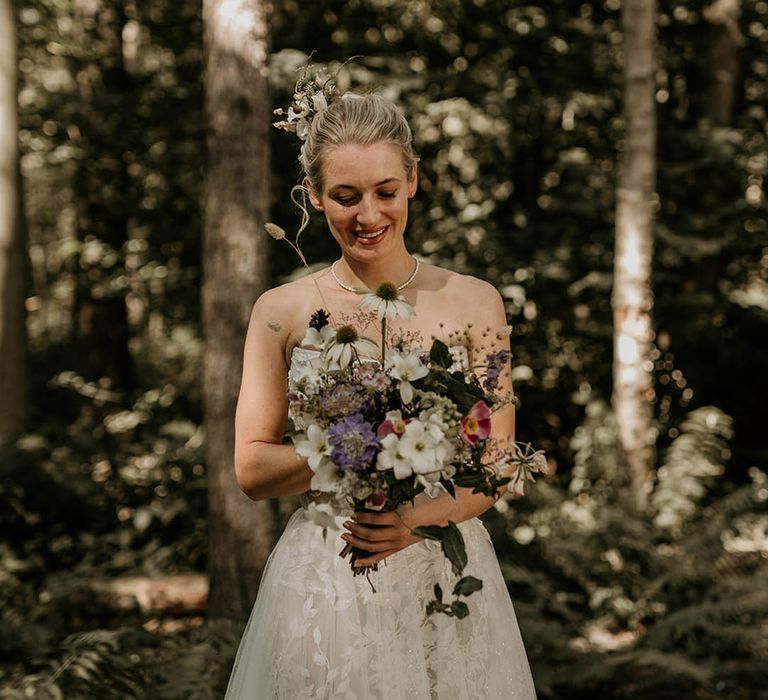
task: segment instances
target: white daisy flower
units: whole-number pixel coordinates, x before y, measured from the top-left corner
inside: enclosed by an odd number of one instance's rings
[[[393,319],[399,317],[405,320],[409,319],[415,315],[415,311],[411,305],[406,302],[403,296],[399,294],[397,289],[393,283],[389,282],[384,282],[377,288],[375,292],[369,292],[364,295],[359,305],[361,308],[368,309],[377,315],[379,320],[388,319]]]

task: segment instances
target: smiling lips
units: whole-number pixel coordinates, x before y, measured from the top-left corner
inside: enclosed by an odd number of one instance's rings
[[[364,245],[371,245],[377,243],[383,237],[386,232],[388,225],[380,228],[367,230],[359,230],[353,232],[356,238],[361,241]]]

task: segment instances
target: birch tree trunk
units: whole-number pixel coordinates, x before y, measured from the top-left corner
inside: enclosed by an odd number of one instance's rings
[[[715,126],[730,126],[732,119],[740,70],[740,47],[744,39],[738,23],[741,12],[742,0],[716,0],[702,10],[702,16],[710,25],[710,48],[713,73],[706,105],[706,113]]]
[[[616,219],[616,241],[612,303],[614,320],[613,405],[618,425],[620,450],[628,468],[635,502],[639,508],[644,509],[653,484],[655,454],[652,401],[653,397],[650,351],[653,334],[651,317],[653,298],[650,280],[653,249],[652,226],[652,200],[655,184],[656,117],[655,112],[655,61],[654,57],[656,0],[624,0],[622,14],[624,45],[624,111],[625,129],[624,148],[619,161]]]
[[[11,0],[0,0],[0,397],[0,447],[9,444],[23,429],[27,411],[26,316],[24,303],[27,271],[19,163],[17,99],[17,62],[14,12]]]
[[[241,376],[243,342],[252,303],[267,286],[267,239],[263,226],[268,216],[270,111],[267,78],[268,44],[267,6],[263,0],[203,0],[206,54],[206,101],[208,165],[204,199],[203,268],[202,304],[204,341],[203,390],[210,533],[208,564],[210,579],[209,616],[245,621],[250,611],[265,564],[276,538],[276,513],[272,501],[252,502],[238,489],[234,472],[234,413]]]

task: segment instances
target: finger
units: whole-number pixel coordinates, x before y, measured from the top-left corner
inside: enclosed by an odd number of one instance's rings
[[[391,527],[385,527],[379,528],[361,525],[348,521],[342,525],[352,534],[361,539],[380,542],[394,539],[395,533]]]
[[[390,512],[384,513],[355,513],[350,517],[354,521],[363,524],[376,525],[380,526],[393,524],[395,518],[394,514]]]
[[[396,549],[391,549],[384,551],[363,559],[356,559],[356,566],[369,566],[375,564],[396,553],[402,550]]]
[[[381,552],[392,548],[394,543],[390,541],[373,541],[360,538],[348,533],[346,533],[341,536],[342,540],[349,543],[358,548],[371,552]]]

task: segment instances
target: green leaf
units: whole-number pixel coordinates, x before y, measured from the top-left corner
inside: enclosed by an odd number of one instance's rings
[[[465,543],[461,532],[453,521],[449,521],[448,526],[442,529],[442,541],[441,539],[442,550],[451,563],[454,575],[460,575],[468,562],[466,551]]]
[[[459,580],[454,587],[453,594],[457,596],[462,595],[467,596],[483,588],[483,581],[473,576],[466,576]]]
[[[456,498],[455,489],[454,485],[452,481],[441,476],[440,482],[446,490],[454,499]]]
[[[435,597],[437,601],[442,602],[443,594],[442,590],[439,584],[437,582],[434,586],[434,591]]]
[[[431,540],[442,541],[442,532],[444,528],[437,525],[432,525],[428,526],[424,526],[413,528],[412,532],[420,537]]]
[[[451,605],[451,610],[453,614],[459,619],[463,619],[469,615],[469,609],[466,603],[456,600]]]
[[[447,604],[432,600],[428,603],[426,609],[427,615],[431,615],[434,613],[443,613],[452,616],[451,607]]]
[[[454,363],[447,345],[443,342],[435,338],[430,350],[430,360],[435,365],[447,369]]]
[[[470,473],[468,474],[464,474],[454,477],[453,481],[456,486],[463,487],[470,487],[479,485],[485,482],[485,475],[481,473]]]

